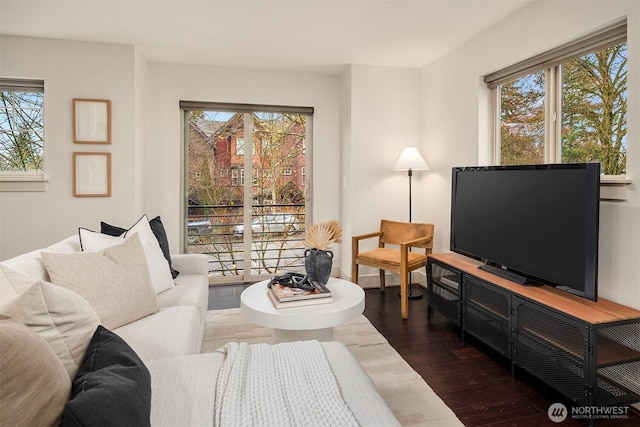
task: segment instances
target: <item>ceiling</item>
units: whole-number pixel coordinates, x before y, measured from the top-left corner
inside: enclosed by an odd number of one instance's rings
[[[262,0],[97,0],[71,1],[49,0],[0,0],[0,34],[134,45],[150,61],[252,68],[337,73],[347,64],[420,68],[462,44],[533,0],[350,0],[308,0],[286,1]]]

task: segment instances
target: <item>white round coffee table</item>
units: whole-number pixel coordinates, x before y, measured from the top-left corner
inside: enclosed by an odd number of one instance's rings
[[[364,292],[360,286],[345,280],[334,278],[330,278],[327,285],[331,292],[334,302],[330,303],[297,307],[276,309],[268,295],[267,280],[252,285],[243,291],[241,295],[241,312],[246,319],[256,324],[273,329],[273,342],[282,342],[315,339],[322,341],[333,341],[333,327],[347,322],[354,319],[363,312],[365,307]]]

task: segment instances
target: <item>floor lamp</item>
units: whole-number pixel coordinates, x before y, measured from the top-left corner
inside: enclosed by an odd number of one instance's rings
[[[395,171],[407,171],[409,180],[409,222],[412,222],[411,208],[412,206],[412,193],[411,184],[413,171],[429,170],[429,167],[426,162],[415,147],[407,147],[402,152],[393,169]],[[411,271],[409,274],[409,287],[408,298],[421,298],[423,295],[422,291],[418,290],[414,290],[413,284],[411,280]]]

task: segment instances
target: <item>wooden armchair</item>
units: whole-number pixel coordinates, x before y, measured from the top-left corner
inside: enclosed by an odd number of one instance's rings
[[[352,282],[358,284],[358,266],[363,265],[379,269],[381,290],[385,291],[385,271],[388,270],[400,273],[401,285],[401,312],[403,320],[408,317],[408,297],[409,273],[426,265],[427,255],[432,252],[433,244],[434,225],[427,223],[412,223],[398,222],[382,219],[379,231],[352,237]],[[375,237],[378,237],[378,248],[363,252],[359,252],[359,241]],[[418,247],[424,249],[424,253],[410,252],[409,247]]]

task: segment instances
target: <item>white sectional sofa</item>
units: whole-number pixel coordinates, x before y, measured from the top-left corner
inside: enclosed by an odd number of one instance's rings
[[[144,361],[200,353],[208,303],[208,282],[207,259],[205,255],[189,254],[172,255],[173,268],[181,273],[174,280],[175,286],[156,295],[159,311],[153,314],[112,330],[124,339]],[[42,252],[81,252],[78,236],[75,235],[46,248],[36,250],[2,262],[0,264],[31,279],[39,279],[47,282],[51,281],[41,257]]]
[[[88,257],[82,232],[46,248],[40,249],[0,262],[0,340],[3,344],[3,357],[0,363],[0,409],[4,424],[41,425],[47,424],[84,425],[90,421],[82,420],[84,407],[75,412],[75,405],[91,406],[95,401],[74,401],[80,375],[86,382],[86,367],[90,358],[94,366],[102,353],[100,342],[112,349],[128,348],[121,353],[131,358],[121,362],[118,354],[106,356],[108,360],[117,359],[127,370],[122,381],[150,377],[150,403],[135,403],[149,393],[134,383],[128,398],[125,385],[117,384],[117,414],[107,412],[106,417],[114,416],[118,424],[136,425],[135,418],[123,408],[140,406],[143,419],[153,426],[212,426],[216,424],[214,406],[219,371],[227,354],[223,351],[200,354],[208,302],[207,258],[203,255],[171,255],[167,266],[179,272],[167,289],[158,290],[156,283],[144,285],[142,294],[126,289],[114,298],[114,294],[79,295],[67,281],[89,281],[91,286],[107,287],[118,280],[101,270],[100,262],[116,263],[114,277],[120,270],[119,263],[133,262],[142,247],[148,258],[143,236],[147,228],[137,236],[122,236],[118,242],[92,256],[98,261],[82,275],[83,263]],[[397,425],[397,421],[362,368],[345,347],[331,341],[322,345],[344,400],[360,425]],[[107,311],[114,303],[117,311],[129,304],[140,318],[119,325],[130,313],[118,313],[114,321]],[[140,295],[151,295],[150,309],[140,302]],[[108,316],[108,323],[118,326],[110,329],[98,328]],[[108,406],[109,396],[102,395],[99,407]],[[39,359],[21,355],[22,350],[38,354]],[[48,385],[45,377],[55,371],[57,376]],[[257,424],[273,425],[276,421],[260,420]],[[40,360],[49,353],[55,354],[46,362]],[[31,342],[40,350],[35,351],[26,344]],[[27,372],[40,380],[32,382]],[[94,408],[88,407],[90,417]],[[323,398],[308,396],[300,398]],[[68,412],[63,412],[67,403]]]

